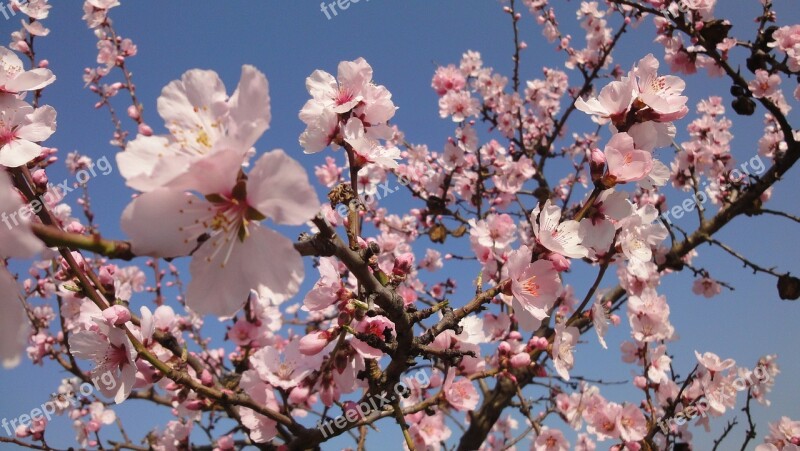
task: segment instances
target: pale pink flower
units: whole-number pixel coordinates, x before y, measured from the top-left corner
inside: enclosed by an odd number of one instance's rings
[[[587,249],[581,243],[582,239],[579,222],[571,220],[561,222],[561,209],[548,199],[545,203],[543,209],[540,204],[534,209],[531,215],[531,220],[534,224],[533,232],[538,242],[550,251],[572,258],[582,258],[588,255]]]
[[[696,279],[693,284],[692,291],[696,294],[701,295],[701,294],[707,298],[711,298],[721,293],[722,286],[716,281],[708,277],[701,277],[703,278]]]
[[[697,350],[695,353],[698,363],[707,369],[712,372],[720,372],[731,368],[735,365],[735,361],[732,359],[721,360],[715,353],[707,352],[701,355]]]
[[[536,438],[531,449],[534,451],[569,451],[569,443],[560,430],[547,427],[543,427],[540,434]]]
[[[339,294],[343,287],[342,280],[334,259],[327,257],[321,257],[319,266],[320,278],[306,296],[304,300],[304,309],[311,311],[316,311],[323,310],[336,302],[339,298]]]
[[[322,360],[323,355],[309,356],[304,355],[299,351],[300,339],[296,338],[288,342],[281,350],[274,347],[264,347],[251,356],[249,361],[261,380],[266,382],[273,386],[288,390],[295,387],[318,367]]]
[[[762,69],[758,69],[755,74],[756,78],[748,83],[748,87],[755,98],[762,98],[771,96],[777,92],[782,81],[779,75],[770,73]]]
[[[557,372],[564,380],[569,381],[570,377],[568,372],[574,367],[574,359],[573,352],[580,336],[580,332],[576,327],[572,326],[566,327],[562,322],[555,326],[555,335],[553,343],[553,361]]]
[[[302,109],[300,114],[301,120],[311,119],[324,109],[328,109],[337,114],[347,113],[356,107],[363,99],[365,89],[372,81],[373,71],[371,67],[362,57],[354,61],[343,61],[338,64],[338,78],[322,70],[316,70],[306,79],[306,87],[312,98]]]
[[[446,426],[443,413],[438,411],[433,415],[427,415],[421,411],[415,415],[413,420],[406,420],[409,424],[409,431],[413,439],[417,449],[429,451],[439,451],[441,448],[441,443],[445,442],[452,434],[450,428]]]
[[[123,329],[109,326],[99,322],[97,331],[82,331],[69,336],[70,349],[72,354],[79,359],[92,360],[96,365],[90,372],[90,378],[97,381],[97,386],[100,392],[105,396],[113,398],[117,404],[123,402],[129,395],[135,382],[137,370],[135,361],[137,356],[137,352]]]
[[[242,307],[252,288],[277,303],[297,293],[304,272],[302,260],[289,239],[258,223],[267,217],[280,224],[301,225],[319,210],[319,202],[302,166],[279,149],[265,154],[255,163],[246,180],[237,180],[241,158],[237,152],[218,152],[192,175],[199,179],[193,184],[206,198],[202,199],[181,191],[163,188],[140,195],[123,212],[122,227],[131,238],[134,251],[139,255],[174,257],[192,254],[190,269],[192,277],[187,290],[187,305],[198,313],[230,316]]]
[[[478,100],[472,97],[468,91],[450,91],[443,96],[439,100],[440,118],[452,117],[453,122],[462,122],[471,117],[477,116],[480,110],[480,104]]]
[[[355,162],[358,167],[362,167],[368,164],[373,164],[382,169],[393,169],[398,167],[397,160],[401,159],[400,151],[397,147],[393,146],[387,148],[383,146],[375,139],[368,137],[366,134],[364,125],[360,119],[356,118],[351,118],[347,123],[344,130],[344,139],[353,149],[355,153]]]
[[[634,92],[635,88],[634,81],[628,77],[622,77],[621,81],[614,81],[603,87],[597,98],[591,98],[587,100],[580,98],[576,100],[575,107],[582,112],[592,115],[592,119],[596,122],[603,124],[607,123],[608,121],[617,122],[624,120],[631,105],[634,98]]]
[[[466,80],[464,76],[458,68],[451,64],[445,67],[439,67],[434,74],[431,85],[440,97],[450,91],[459,91],[465,88],[466,84]]]
[[[550,311],[563,290],[560,277],[549,260],[541,260],[531,263],[531,251],[527,246],[523,246],[518,250],[513,251],[509,254],[506,266],[508,270],[508,276],[511,280],[511,288],[514,300],[513,304],[516,315],[521,327],[525,330],[534,330],[540,326],[542,321],[549,316]]]
[[[669,75],[658,76],[659,61],[652,54],[648,54],[638,62],[633,72],[637,78],[638,100],[648,106],[656,114],[650,119],[659,122],[669,122],[685,117],[689,110],[686,104],[688,98],[681,95],[685,87],[685,82],[677,76]]]
[[[24,14],[35,20],[45,20],[49,15],[49,10],[52,6],[48,4],[48,0],[37,0],[33,1],[11,0],[11,4]]]
[[[506,214],[488,214],[485,220],[480,220],[476,222],[473,218],[470,221],[470,240],[473,250],[483,262],[489,256],[500,257],[507,251],[511,243],[515,241],[517,228],[512,217]]]
[[[237,153],[240,157],[239,164],[245,162],[246,154],[269,126],[271,115],[268,80],[262,73],[252,66],[244,65],[239,83],[233,95],[228,97],[224,84],[214,71],[194,69],[183,74],[180,80],[171,81],[162,91],[157,103],[159,112],[170,135],[152,136],[140,135],[128,144],[125,151],[117,154],[117,162],[121,173],[130,187],[143,192],[151,191],[166,186],[183,189],[192,189],[192,173],[203,177],[202,171],[208,170],[208,159],[221,152]]]
[[[48,139],[56,130],[56,112],[51,106],[44,106],[35,109],[27,103],[13,96],[0,94],[0,165],[8,167],[16,167],[21,166],[42,154],[43,148],[37,143]]]
[[[44,68],[37,68],[25,71],[23,63],[15,53],[4,46],[0,46],[0,93],[8,93],[15,94],[27,91],[33,91],[42,89],[55,81],[56,77],[51,70]]]
[[[444,394],[448,402],[455,410],[462,411],[472,411],[477,407],[480,397],[472,381],[466,378],[462,378],[458,381],[454,383],[456,369],[451,367],[448,372],[443,385]]]
[[[653,158],[650,152],[636,148],[632,137],[626,133],[616,133],[609,141],[604,149],[608,170],[606,177],[613,183],[624,183],[641,180],[650,173],[653,167]]]
[[[646,435],[648,431],[648,427],[646,419],[640,408],[632,404],[626,404],[619,412],[616,421],[616,426],[622,440],[629,442],[637,442],[643,439]]]
[[[383,316],[377,316],[369,318],[365,318],[357,323],[354,328],[356,332],[362,334],[374,337],[374,339],[382,342],[386,342],[386,333],[394,333],[395,327],[393,323],[387,318]],[[379,358],[383,356],[384,352],[371,346],[366,342],[356,338],[350,342],[352,347],[364,358]]]
[[[272,387],[262,381],[260,372],[252,370],[243,372],[241,381],[239,385],[255,402],[274,411],[278,411],[279,407]],[[257,413],[251,409],[244,407],[240,407],[240,412],[243,425],[248,429],[250,438],[256,443],[266,443],[273,439],[277,434],[277,422],[269,418]],[[264,348],[260,352],[273,348]],[[255,357],[255,355],[251,357],[251,363]]]

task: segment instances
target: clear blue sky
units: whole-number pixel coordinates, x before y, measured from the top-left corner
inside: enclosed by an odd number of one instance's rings
[[[257,144],[259,152],[281,147],[311,170],[329,153],[305,157],[296,140],[304,128],[296,114],[307,98],[304,78],[319,68],[335,73],[337,62],[363,57],[373,66],[376,82],[389,88],[399,109],[394,120],[412,143],[426,143],[433,149],[440,149],[455,127],[438,116],[437,98],[429,84],[437,64],[457,63],[467,49],[481,51],[484,62],[510,77],[512,44],[509,20],[498,1],[476,0],[401,1],[363,0],[329,21],[316,1],[248,2],[243,1],[203,2],[184,0],[165,2],[123,0],[123,5],[111,11],[119,35],[134,39],[140,54],[129,61],[147,122],[160,134],[164,127],[154,108],[161,88],[192,67],[217,70],[231,93],[236,86],[242,64],[253,64],[269,77],[273,117],[271,128]],[[799,305],[778,300],[774,278],[755,276],[725,254],[704,245],[696,265],[707,267],[713,275],[737,287],[709,300],[691,293],[692,276],[685,274],[665,276],[659,291],[667,295],[672,311],[671,319],[681,340],[670,346],[676,370],[684,375],[695,365],[694,350],[714,352],[751,368],[762,354],[778,353],[782,372],[771,396],[772,408],[753,407],[760,433],[783,414],[800,420],[800,360],[795,349],[800,339],[797,323]],[[60,149],[62,157],[74,149],[95,158],[107,155],[112,162],[116,149],[108,144],[112,130],[107,111],[92,108],[97,96],[82,88],[83,67],[95,66],[95,38],[82,21],[79,2],[56,2],[46,23],[52,33],[36,42],[37,56],[48,59],[59,80],[45,91],[43,101],[58,110],[58,131],[46,144]],[[724,229],[717,237],[762,265],[797,271],[798,240],[789,235],[796,224],[775,217],[741,218]],[[44,370],[25,363],[11,371],[0,371],[0,417],[13,418],[43,403],[66,374],[48,361]],[[609,380],[630,379],[633,367],[621,363],[618,344],[630,335],[626,320],[608,333],[609,351],[600,349],[593,332],[585,336],[589,343],[579,348],[574,373]],[[117,221],[131,194],[115,170],[112,175],[91,180],[90,190],[104,236],[123,238]],[[529,47],[522,55],[523,79],[541,77],[541,66],[563,68],[560,58],[543,38],[532,17],[525,12],[520,27]],[[625,69],[650,51],[662,60],[663,50],[651,43],[655,33],[649,20],[635,33],[626,34],[615,56]],[[116,409],[125,419],[129,434],[137,438],[170,415],[162,409],[151,409],[139,401],[129,401]],[[742,121],[729,110],[734,122],[733,154],[740,162],[755,155],[756,143],[762,129],[760,109],[754,117]],[[757,1],[719,0],[718,15],[733,20],[737,37],[747,37],[760,6]],[[722,95],[729,102],[728,83],[693,75],[687,79],[690,108],[707,95]],[[797,214],[797,180],[787,180],[774,191],[770,207]],[[52,446],[72,444],[74,434],[65,418],[59,418],[47,433]],[[567,10],[559,3],[560,21],[578,42],[584,39],[573,18],[579,2],[569,2]],[[697,431],[697,449],[706,449],[732,415],[711,421],[712,435]],[[609,400],[638,402],[638,395],[630,387],[602,388]],[[389,449],[400,449],[400,436],[389,421],[379,424],[382,433],[372,436],[390,440]],[[794,0],[776,0],[777,10],[787,12],[781,23],[800,22]],[[576,270],[566,281],[585,290],[594,278],[590,272]],[[475,267],[458,265],[456,274],[466,295]],[[0,36],[6,41],[19,22],[0,18]],[[134,306],[153,304],[147,294],[133,298]],[[740,445],[744,432],[740,425],[729,444]],[[678,142],[685,140],[686,119],[678,123]],[[693,215],[677,222],[684,227],[697,227]],[[352,440],[339,438],[334,442],[338,447],[353,446]],[[660,157],[666,164],[672,159],[671,151],[661,150]],[[685,198],[686,194],[671,192],[673,203]],[[582,117],[572,127],[590,126]],[[65,177],[61,167],[50,179]],[[799,175],[796,167],[789,174],[790,179]],[[317,183],[320,198],[326,193]],[[293,237],[299,229],[286,230]],[[567,430],[558,420],[552,424]],[[565,174],[550,174],[556,180]],[[460,432],[451,424],[455,437]],[[603,286],[612,286],[612,277]]]

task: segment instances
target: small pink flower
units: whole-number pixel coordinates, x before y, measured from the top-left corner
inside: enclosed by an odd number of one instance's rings
[[[6,47],[0,46],[0,93],[7,93],[16,94],[22,92],[42,89],[55,81],[56,77],[49,69],[43,68],[38,68],[26,71],[22,62],[17,55]]]
[[[618,133],[613,136],[606,146],[604,151],[608,167],[608,172],[606,176],[610,183],[624,183],[641,180],[650,173],[653,167],[653,158],[650,152],[635,148],[634,140],[628,133]]]
[[[777,92],[781,83],[781,79],[779,75],[775,74],[770,75],[769,72],[759,68],[756,72],[756,78],[747,85],[755,98],[769,97]]]
[[[443,389],[447,400],[454,409],[461,411],[470,411],[476,409],[480,397],[474,385],[469,379],[463,378],[454,383],[456,369],[451,367],[445,379]]]
[[[711,298],[721,293],[722,286],[716,281],[708,277],[701,277],[703,278],[696,279],[693,284],[692,291],[696,294],[701,295],[701,294],[707,298]]]

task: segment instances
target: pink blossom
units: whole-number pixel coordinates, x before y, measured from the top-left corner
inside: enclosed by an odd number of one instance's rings
[[[733,367],[736,362],[732,359],[721,360],[716,354],[709,352],[705,352],[702,356],[699,352],[695,351],[695,355],[699,364],[712,372],[720,372]]]
[[[262,381],[261,374],[258,370],[248,370],[243,373],[241,381],[239,385],[255,402],[274,411],[278,411],[279,407],[273,391],[272,387]],[[277,435],[277,422],[269,418],[257,413],[251,409],[242,406],[240,410],[242,422],[249,431],[250,438],[256,443],[267,443]],[[258,354],[271,348],[264,348],[250,358],[252,363]]]
[[[653,158],[650,152],[635,148],[634,140],[628,133],[616,133],[609,141],[604,150],[605,155],[608,167],[608,171],[605,177],[608,181],[609,185],[616,183],[626,183],[632,181],[637,181],[642,179],[649,174],[653,167]]]
[[[455,409],[459,411],[470,411],[476,409],[480,397],[474,385],[469,379],[463,378],[454,383],[456,369],[451,367],[445,379],[443,389],[448,403]]]
[[[321,354],[312,357],[303,355],[299,350],[301,340],[294,338],[282,349],[277,349],[273,347],[262,348],[250,357],[250,363],[260,379],[275,387],[290,389],[296,386],[315,369],[317,368],[323,357]]]
[[[466,80],[460,70],[451,64],[445,67],[438,67],[434,75],[431,85],[440,97],[450,91],[461,91],[466,85]]]
[[[639,61],[633,72],[637,79],[638,99],[656,113],[651,119],[660,122],[668,122],[683,118],[689,111],[685,104],[688,98],[680,95],[685,88],[685,82],[675,75],[658,75],[659,62],[651,53]]]
[[[547,427],[543,427],[540,434],[536,438],[531,449],[534,451],[569,451],[569,443],[565,438],[563,434],[560,430]]]
[[[18,167],[41,155],[43,148],[37,143],[47,139],[56,131],[56,112],[51,106],[45,106],[35,109],[25,102],[13,96],[0,94],[0,166]]]
[[[48,68],[37,68],[25,71],[22,62],[14,52],[5,47],[0,46],[0,93],[8,93],[15,94],[27,91],[33,91],[42,89],[51,84],[56,80],[56,76]]]
[[[769,97],[778,92],[781,81],[780,75],[772,74],[762,69],[758,69],[755,74],[756,78],[749,83],[748,87],[755,98]]]
[[[553,267],[552,263],[546,260],[541,260],[531,263],[531,252],[527,246],[523,246],[518,250],[512,251],[509,255],[507,265],[514,300],[513,304],[517,318],[522,328],[526,330],[534,330],[540,326],[542,320],[548,317],[551,309],[562,292],[563,288],[558,274]]]
[[[110,325],[115,326],[124,324],[129,321],[130,321],[131,317],[130,311],[126,307],[116,304],[118,305],[113,305],[108,308],[102,311],[102,315],[109,324]]]
[[[208,169],[210,160],[219,152],[235,153],[240,156],[239,163],[244,163],[248,151],[268,128],[271,118],[269,88],[267,78],[253,66],[244,65],[236,91],[229,98],[220,77],[213,71],[195,69],[185,72],[180,80],[173,81],[164,88],[157,102],[158,110],[170,134],[155,136],[140,135],[128,144],[125,151],[117,154],[117,161],[120,171],[128,186],[143,192],[151,191],[166,186],[183,189],[196,189],[193,176],[197,176]]]
[[[722,286],[716,281],[708,277],[704,277],[695,280],[693,284],[692,291],[696,294],[701,295],[701,294],[707,298],[711,298],[721,293]]]
[[[472,97],[468,91],[450,91],[439,99],[440,116],[443,118],[452,117],[453,122],[462,122],[471,117],[477,116],[480,109],[478,100]]]
[[[630,77],[622,77],[621,81],[614,81],[603,87],[598,97],[585,100],[579,97],[575,103],[575,107],[579,110],[593,116],[593,120],[601,124],[605,124],[609,121],[616,122],[624,120],[634,98],[634,91],[635,87],[634,82]]]
[[[545,203],[543,208],[538,204],[531,214],[531,220],[534,224],[533,232],[539,243],[550,251],[572,258],[582,258],[588,255],[587,249],[581,244],[582,238],[580,231],[580,226],[577,221],[569,220],[561,222],[561,209],[548,199]]]
[[[338,300],[340,292],[344,289],[339,272],[337,268],[335,260],[327,257],[321,257],[319,266],[320,278],[306,296],[304,300],[304,308],[310,311],[318,311],[327,308]]]
[[[562,322],[555,327],[555,337],[553,343],[553,361],[557,372],[566,381],[570,380],[569,371],[574,365],[574,359],[573,352],[580,336],[580,332],[576,327],[572,326],[566,327]]]
[[[303,276],[302,260],[290,240],[267,228],[259,225],[259,221],[268,218],[280,224],[302,224],[317,212],[319,205],[316,195],[302,166],[279,149],[265,154],[257,160],[246,182],[237,180],[240,163],[239,153],[218,151],[207,163],[210,172],[197,170],[189,175],[199,177],[192,184],[206,196],[204,200],[178,190],[164,188],[140,195],[123,212],[122,227],[130,236],[136,254],[169,257],[187,255],[195,249],[190,267],[192,277],[187,289],[187,304],[198,313],[228,316],[240,309],[252,288],[278,302],[296,293]],[[208,239],[197,241],[207,233]]]
[[[90,372],[90,379],[98,381],[97,386],[101,393],[105,396],[113,398],[117,404],[123,402],[129,395],[135,382],[137,370],[135,363],[137,352],[123,330],[100,323],[97,331],[83,331],[69,336],[70,349],[73,355],[78,358],[93,361],[96,365]]]

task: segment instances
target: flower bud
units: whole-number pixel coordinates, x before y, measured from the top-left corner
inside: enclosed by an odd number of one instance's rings
[[[117,325],[121,325],[131,320],[131,315],[129,310],[125,307],[121,305],[117,304],[110,307],[104,310],[102,314],[105,320],[110,324]]]
[[[299,344],[299,351],[304,355],[315,355],[321,352],[329,342],[330,334],[326,331],[317,331],[319,332],[314,332],[301,338]]]

